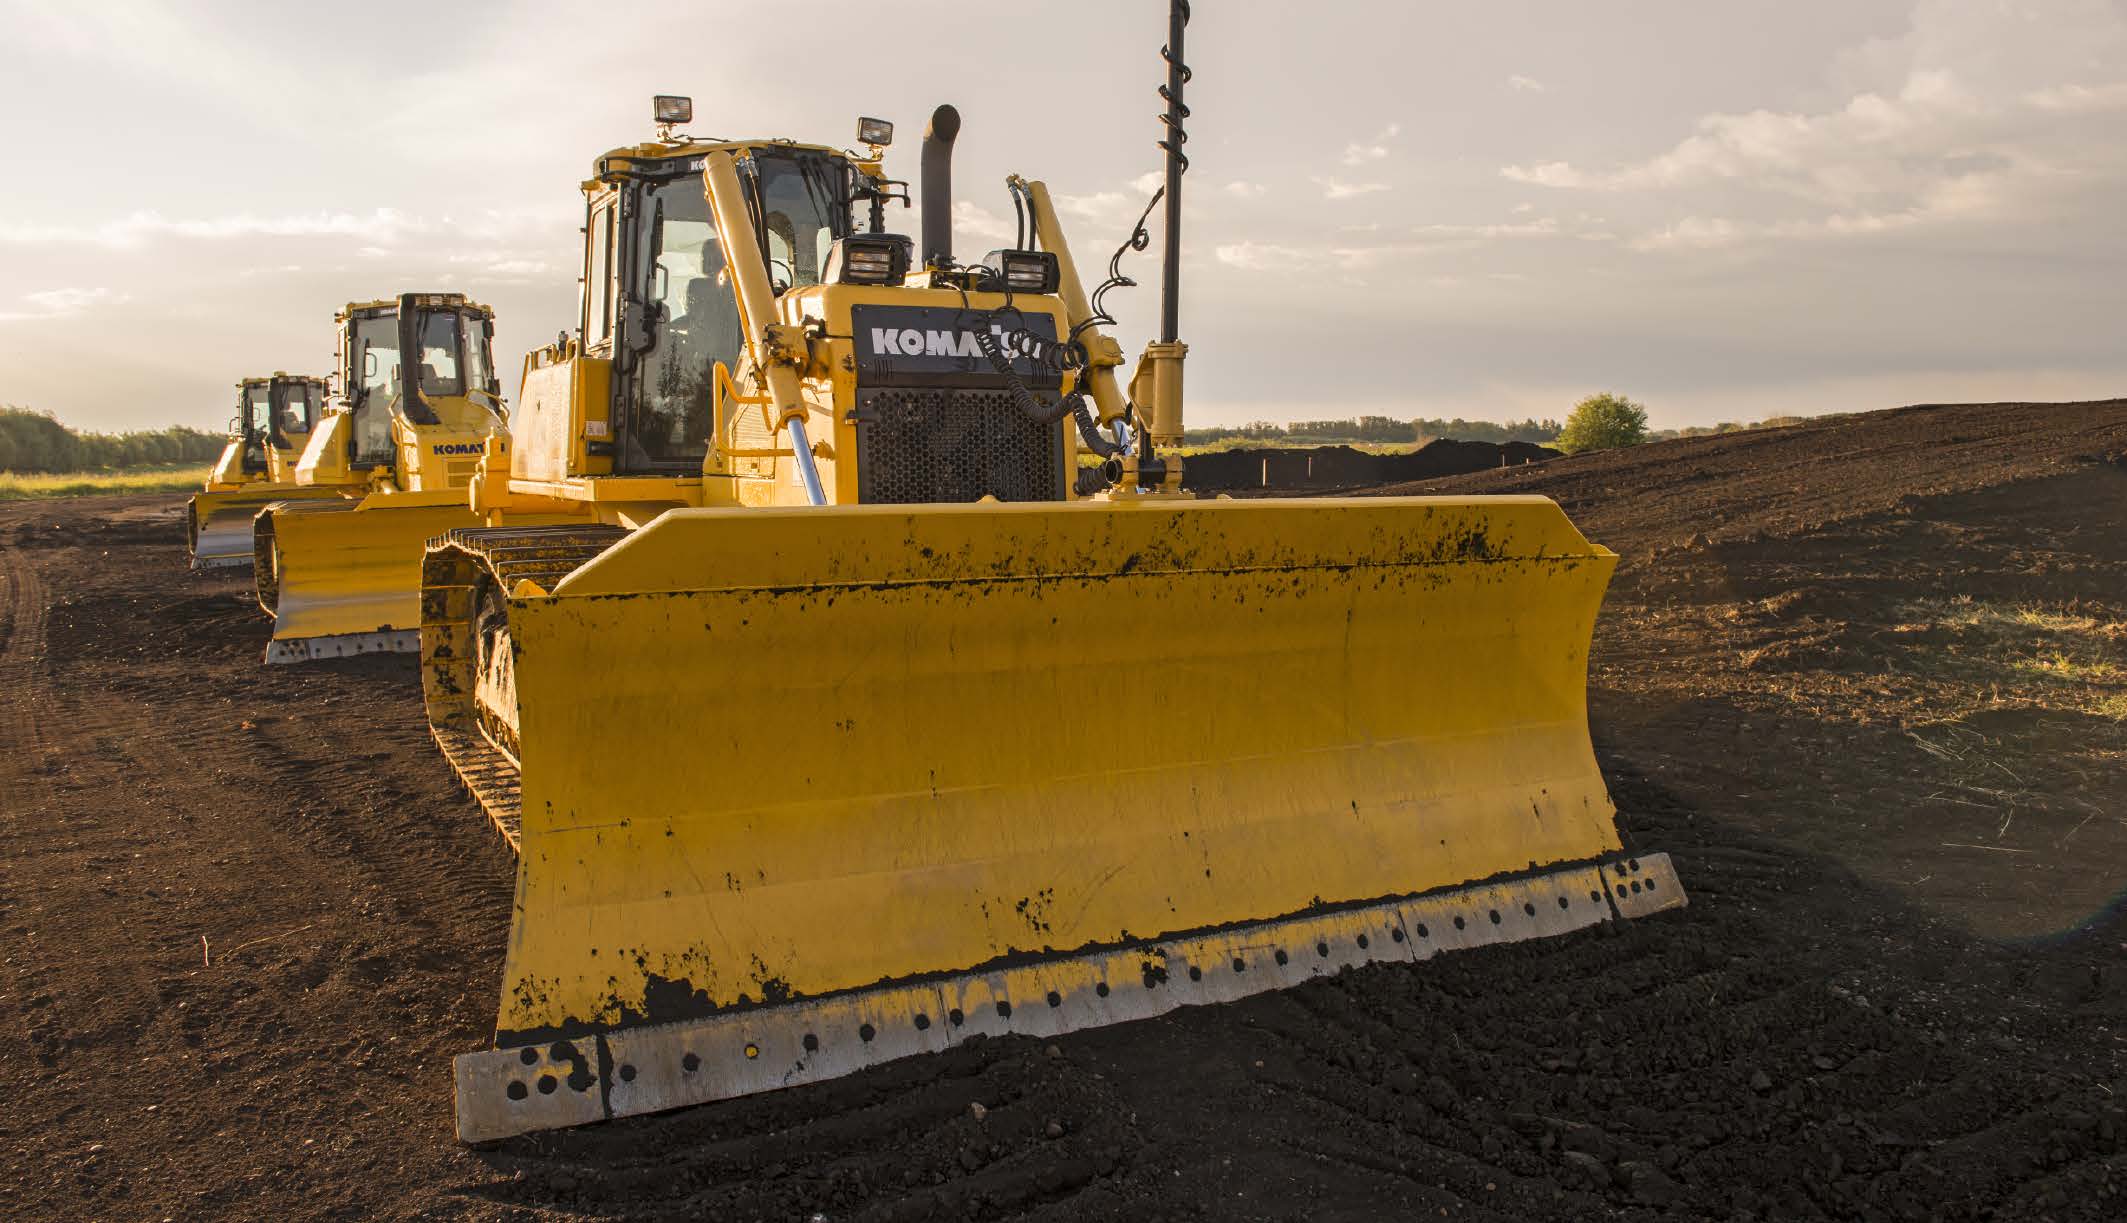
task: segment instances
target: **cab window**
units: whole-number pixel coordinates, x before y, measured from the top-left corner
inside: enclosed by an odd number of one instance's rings
[[[623,340],[635,354],[629,377],[624,466],[626,470],[699,466],[707,451],[714,365],[719,361],[735,367],[742,344],[742,330],[720,240],[709,215],[700,177],[688,174],[643,189],[633,221],[634,261],[643,271],[640,292],[647,309],[641,312],[648,335]]]
[[[462,396],[467,392],[459,360],[459,332],[461,315],[453,311],[423,312],[420,322],[420,389],[424,395]]]
[[[398,347],[398,321],[395,314],[361,316],[354,321],[351,340],[349,385],[357,388],[350,442],[350,459],[356,467],[389,464],[393,459],[390,415],[400,396],[400,365]]]
[[[585,316],[582,329],[583,343],[587,348],[608,342],[613,330],[611,264],[614,235],[614,204],[609,201],[593,211],[587,231],[586,283],[584,297]]]
[[[277,422],[280,432],[285,435],[309,434],[314,425],[318,408],[309,383],[289,383],[282,386],[282,400]]]

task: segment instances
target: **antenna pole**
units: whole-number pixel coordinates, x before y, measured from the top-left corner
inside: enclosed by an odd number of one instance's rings
[[[1181,180],[1189,161],[1181,148],[1188,139],[1182,123],[1191,113],[1183,101],[1183,87],[1192,75],[1183,58],[1184,29],[1191,15],[1188,0],[1170,0],[1169,40],[1160,53],[1168,66],[1167,82],[1158,91],[1168,106],[1161,119],[1167,130],[1167,137],[1158,143],[1166,152],[1164,195],[1164,230],[1160,342],[1171,343],[1178,339],[1181,203]]]

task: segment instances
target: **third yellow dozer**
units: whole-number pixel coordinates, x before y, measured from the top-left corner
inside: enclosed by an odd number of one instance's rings
[[[276,500],[330,495],[332,490],[299,488],[295,482],[295,465],[325,403],[325,380],[277,372],[267,377],[246,378],[238,384],[237,412],[230,429],[230,440],[202,488],[187,502],[187,552],[194,570],[251,565],[253,559],[252,520],[261,507]]]
[[[1043,183],[1007,180],[1023,221],[1017,242],[969,265],[953,258],[948,153],[959,117],[941,107],[925,139],[923,248],[883,231],[885,123],[859,125],[867,156],[785,141],[660,140],[607,154],[588,183],[582,338],[531,356],[509,451],[493,443],[472,496],[488,525],[432,541],[423,574],[422,665],[434,735],[519,856],[496,1045],[456,1061],[457,1130],[471,1142],[818,1081],[983,1034],[1050,1036],[1298,984],[1352,966],[1566,932],[1683,903],[1667,857],[1624,848],[1588,736],[1584,686],[1593,619],[1615,561],[1541,496],[1205,501],[1181,492],[1182,344],[1175,339],[1179,158],[1168,156],[1164,328],[1126,383]]]
[[[505,411],[492,363],[492,311],[456,293],[408,293],[392,299],[350,304],[338,314],[340,399],[336,399],[301,454],[295,477],[299,491],[313,496],[264,506],[250,531],[258,599],[275,621],[265,661],[281,663],[383,651],[412,652],[419,647],[419,574],[423,543],[432,535],[477,522],[467,508],[465,490],[491,438],[506,454]]]

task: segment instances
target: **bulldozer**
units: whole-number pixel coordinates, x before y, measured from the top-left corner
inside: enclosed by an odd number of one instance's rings
[[[326,396],[325,380],[277,371],[269,376],[246,378],[237,384],[237,407],[229,428],[230,439],[200,491],[188,500],[186,518],[188,556],[193,570],[246,566],[252,564],[251,520],[261,507],[275,500],[326,494],[328,490],[305,491],[297,488],[293,475],[297,458],[318,421]]]
[[[266,502],[257,511],[249,537],[258,601],[274,622],[264,660],[285,663],[374,652],[415,652],[419,638],[419,579],[423,543],[431,536],[476,522],[467,507],[465,490],[491,440],[507,453],[506,408],[492,362],[493,311],[456,293],[403,293],[396,298],[350,303],[336,314],[338,394],[304,447],[294,469],[295,496]]]
[[[467,1142],[687,1106],[830,1078],[984,1035],[1050,1036],[1290,986],[1360,965],[1566,933],[1683,904],[1668,856],[1625,847],[1589,736],[1584,689],[1594,618],[1617,556],[1584,538],[1551,500],[1536,496],[1209,500],[1188,495],[1180,453],[1185,346],[1178,336],[1183,7],[1170,23],[1165,187],[1161,327],[1128,376],[1101,295],[1129,283],[1119,261],[1149,243],[1144,219],[1090,290],[1044,183],[1012,176],[1016,243],[965,263],[954,254],[950,156],[960,117],[941,106],[923,140],[921,243],[886,231],[885,210],[909,193],[883,169],[890,124],[860,120],[860,152],[780,139],[692,139],[686,98],[658,98],[659,138],[600,156],[588,181],[579,333],[528,356],[509,447],[492,438],[469,494],[482,523],[429,541],[421,581],[421,671],[433,737],[517,856],[515,896],[494,1045],[455,1059],[456,1127]]]

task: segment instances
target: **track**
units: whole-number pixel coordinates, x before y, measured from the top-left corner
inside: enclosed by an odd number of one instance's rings
[[[2127,726],[2095,713],[2127,614],[2127,404],[1945,410],[1671,446],[1440,483],[1554,491],[1590,533],[1627,554],[1597,649],[1595,729],[1632,841],[1674,853],[1694,902],[1688,913],[1593,935],[1360,972],[1286,993],[1040,1044],[998,1040],[804,1089],[469,1151],[450,1141],[450,1056],[486,1044],[508,915],[511,858],[426,736],[415,659],[370,657],[268,672],[255,662],[265,626],[239,577],[184,572],[180,497],[0,506],[0,1016],[12,1052],[0,1061],[0,1215],[39,1217],[1347,1218],[1422,1217],[2118,1217],[2127,1185],[2127,926],[2113,901],[2127,875],[2127,827],[2099,796],[2127,785]],[[1954,594],[2039,616],[2001,622],[1929,601]],[[2023,664],[2062,650],[2080,670]]]

